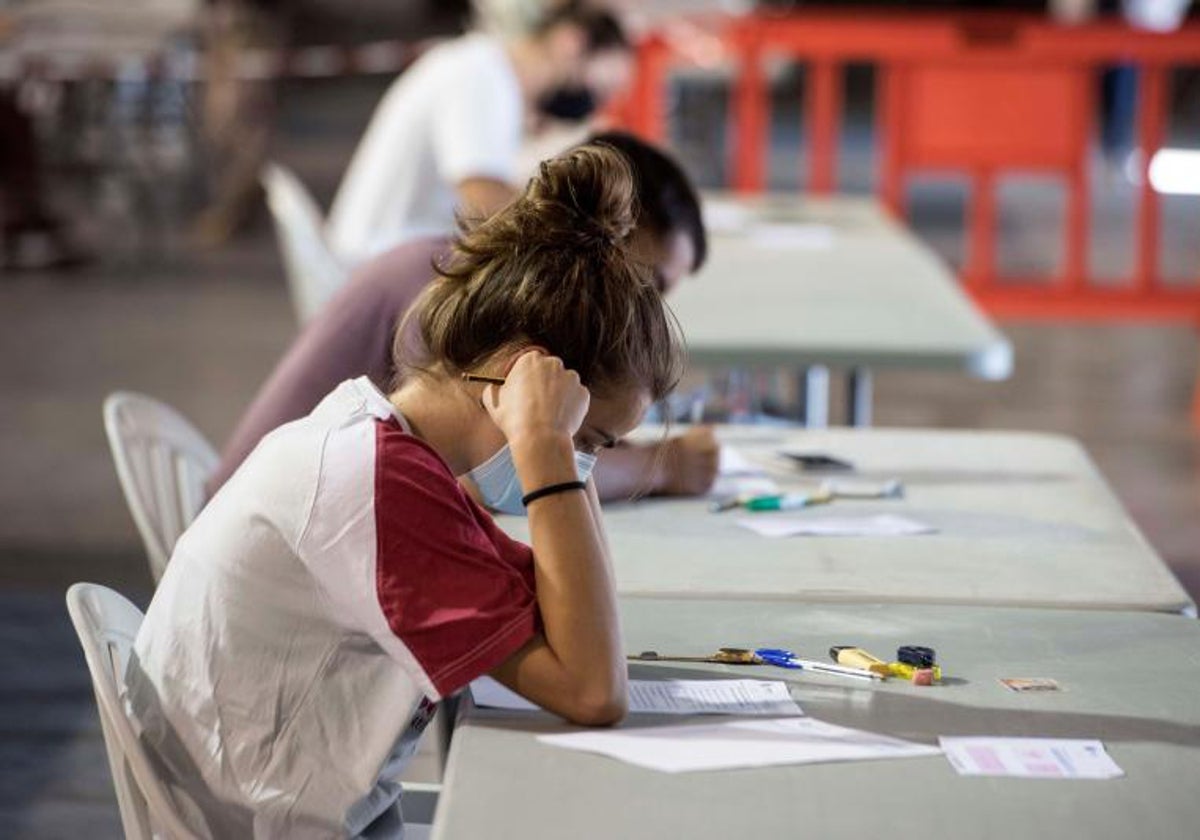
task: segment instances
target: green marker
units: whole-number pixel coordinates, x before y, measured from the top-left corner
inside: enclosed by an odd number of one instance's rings
[[[743,504],[746,509],[752,511],[778,511],[799,509],[828,502],[832,498],[827,494],[784,493],[771,495],[759,496],[746,500]]]

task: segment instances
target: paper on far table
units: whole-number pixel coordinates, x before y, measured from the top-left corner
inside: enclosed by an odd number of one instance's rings
[[[1100,740],[1033,738],[959,737],[941,737],[939,741],[947,758],[960,775],[1072,779],[1109,779],[1123,776],[1125,772],[1111,759]]]
[[[780,492],[778,484],[768,476],[764,468],[748,459],[737,449],[723,444],[719,449],[718,477],[709,493],[710,498],[747,497],[762,495],[773,495]]]
[[[719,449],[718,474],[722,476],[761,476],[766,474],[764,467],[750,460],[737,448],[727,445],[721,445]]]
[[[711,233],[736,233],[742,231],[753,222],[754,214],[745,206],[735,201],[716,199],[705,199],[702,208],[702,215],[706,229]]]
[[[538,740],[551,745],[601,754],[640,766],[669,773],[765,766],[937,755],[940,749],[871,733],[846,728],[808,718],[792,718],[750,721],[733,721],[711,724],[630,728],[539,736]]]
[[[902,536],[932,533],[937,530],[928,524],[906,517],[894,515],[850,516],[779,516],[767,514],[737,519],[738,524],[761,535],[769,537],[782,537],[802,535],[815,536]]]
[[[776,250],[827,250],[833,247],[836,235],[832,226],[824,224],[800,223],[756,223],[746,230],[753,245]]]
[[[791,697],[786,683],[779,681],[741,679],[737,680],[629,680],[629,709],[630,713],[689,714],[721,714],[767,716],[800,716],[804,713]],[[539,708],[490,677],[482,677],[470,683],[472,695],[476,706],[518,710],[535,710]]]

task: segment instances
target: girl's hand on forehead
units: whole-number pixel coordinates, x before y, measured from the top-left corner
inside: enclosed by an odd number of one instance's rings
[[[504,386],[486,385],[483,394],[483,405],[510,442],[563,436],[571,440],[579,430],[590,405],[590,394],[580,381],[577,373],[564,367],[562,360],[537,349],[523,353],[508,372]]]

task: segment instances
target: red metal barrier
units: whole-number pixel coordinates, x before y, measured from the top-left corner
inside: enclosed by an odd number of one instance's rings
[[[819,194],[836,189],[838,139],[843,108],[842,73],[849,62],[875,63],[879,72],[877,125],[882,166],[879,193],[885,204],[903,216],[905,180],[911,172],[927,170],[965,172],[973,181],[967,221],[968,257],[962,276],[974,297],[999,316],[1140,319],[1188,319],[1200,324],[1200,284],[1165,286],[1157,257],[1160,232],[1159,203],[1144,171],[1164,138],[1170,67],[1200,64],[1200,25],[1191,24],[1170,35],[1136,31],[1113,19],[1070,28],[1031,15],[862,12],[806,10],[783,15],[708,20],[706,29],[720,38],[735,68],[731,109],[731,186],[750,193],[763,189],[771,118],[769,85],[764,70],[765,58],[780,56],[807,65],[806,122],[809,150],[808,189]],[[1087,169],[1098,70],[1117,64],[1134,64],[1139,70],[1137,145],[1142,151],[1143,176],[1136,219],[1135,273],[1119,288],[1093,284],[1087,263],[1090,200]],[[996,177],[1019,170],[1055,174],[1063,178],[1068,193],[1063,268],[1054,278],[1001,278],[996,271]],[[635,94],[622,112],[630,128],[660,141],[667,133],[665,78],[683,50],[668,35],[655,34],[642,47]]]
[[[703,24],[724,46],[734,71],[731,107],[731,187],[752,193],[765,188],[771,114],[765,60],[777,56],[806,65],[806,130],[809,152],[808,189],[819,194],[835,190],[839,133],[843,109],[842,76],[849,62],[875,64],[878,74],[876,123],[881,172],[878,190],[883,203],[903,217],[906,178],[911,172],[933,170],[966,173],[972,186],[967,215],[967,260],[961,275],[972,296],[998,317],[1136,320],[1185,320],[1200,326],[1200,277],[1185,286],[1163,283],[1159,255],[1161,229],[1159,199],[1148,178],[1149,159],[1164,143],[1171,67],[1200,64],[1200,23],[1166,34],[1137,31],[1113,19],[1068,28],[1038,16],[1004,13],[928,13],[807,9],[786,14],[710,19]],[[1096,110],[1097,75],[1103,67],[1132,64],[1138,68],[1137,148],[1141,150],[1141,180],[1135,224],[1136,257],[1133,275],[1118,287],[1095,284],[1088,265],[1089,209],[1088,159]],[[1067,187],[1063,266],[1055,278],[1000,277],[996,269],[996,177],[1021,170],[1058,175]],[[622,112],[629,127],[653,139],[666,139],[666,81],[671,65],[685,60],[686,45],[666,31],[650,37],[642,48],[635,94]],[[1200,428],[1200,387],[1192,412]]]

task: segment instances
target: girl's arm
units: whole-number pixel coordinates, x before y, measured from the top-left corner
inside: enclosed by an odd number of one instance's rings
[[[719,461],[719,445],[710,427],[698,426],[669,439],[653,443],[622,443],[601,453],[594,472],[599,497],[606,500],[625,500],[642,495],[701,495],[709,491],[717,476]]]
[[[529,505],[530,533],[534,553],[537,599],[545,630],[492,672],[493,677],[537,704],[578,724],[606,726],[623,718],[627,704],[627,676],[610,563],[602,530],[597,525],[599,514],[585,492],[573,491],[538,499]],[[573,469],[573,457],[568,455],[565,465]]]
[[[591,486],[585,491],[573,490],[536,499],[528,507],[538,603],[545,630],[491,673],[499,681],[534,702],[574,722],[589,725],[607,725],[622,719],[627,707],[627,676],[609,556]],[[506,434],[521,483],[527,492],[576,478],[572,437],[587,408],[587,393],[573,373],[563,369],[559,359],[526,353],[513,367],[500,397],[521,412],[536,413],[539,402],[548,401],[547,396],[563,400],[582,398],[583,406],[575,423],[518,422],[503,416],[501,408],[488,406]]]

